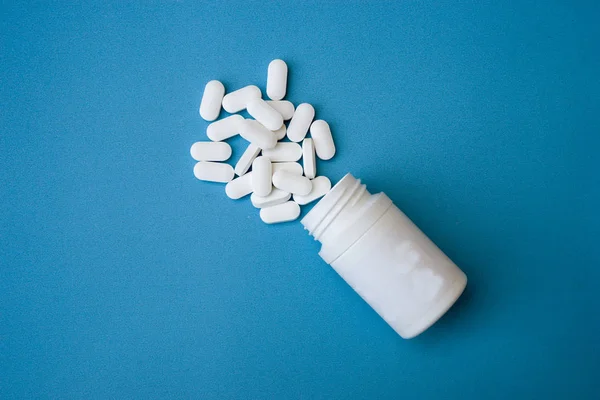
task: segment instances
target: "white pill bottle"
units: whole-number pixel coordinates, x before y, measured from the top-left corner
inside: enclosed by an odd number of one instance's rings
[[[319,254],[400,336],[406,339],[415,337],[433,324],[449,309],[462,293],[467,283],[466,275],[403,213],[393,203],[384,193],[370,194],[363,185],[349,173],[300,221],[311,235],[322,244]]]

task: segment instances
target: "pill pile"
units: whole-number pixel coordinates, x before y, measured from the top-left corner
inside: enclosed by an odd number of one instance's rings
[[[260,210],[260,217],[263,222],[270,224],[296,220],[300,214],[300,207],[318,199],[328,193],[331,188],[331,181],[326,176],[317,176],[316,159],[330,160],[336,152],[329,124],[323,120],[314,120],[315,110],[311,104],[303,103],[296,106],[284,99],[287,88],[288,66],[283,60],[277,59],[270,62],[267,73],[266,91],[269,100],[264,100],[260,89],[253,84],[226,94],[223,84],[215,79],[206,84],[199,109],[200,116],[207,121],[216,121],[209,124],[206,131],[209,141],[196,142],[191,146],[190,153],[197,162],[194,167],[194,175],[198,180],[226,183],[225,190],[227,197],[237,199],[250,195],[251,204]],[[231,146],[224,141],[238,134],[248,142],[248,146],[234,167],[225,162],[232,156]],[[217,121],[222,108],[231,115]],[[247,119],[237,113],[246,110],[252,118]]]

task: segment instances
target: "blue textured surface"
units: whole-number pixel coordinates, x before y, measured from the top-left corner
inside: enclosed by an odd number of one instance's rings
[[[597,2],[472,2],[468,4],[305,2],[272,5],[262,2],[205,4],[159,1],[134,5],[121,2],[65,6],[67,2],[3,5],[0,29],[0,399],[54,398],[361,399],[600,399],[600,256],[599,180],[600,8]],[[470,277],[469,289],[452,311],[428,332],[414,340],[402,341],[317,255],[318,248],[297,223],[263,226],[249,201],[229,202],[221,185],[200,183],[193,178],[189,146],[206,138],[197,110],[204,83],[221,78],[229,90],[253,83],[264,89],[267,64],[274,57],[289,63],[289,100],[314,103],[318,117],[329,121],[337,141],[338,157],[318,166],[321,173],[337,180],[350,170],[374,191],[384,190]],[[234,161],[244,144],[234,139]]]

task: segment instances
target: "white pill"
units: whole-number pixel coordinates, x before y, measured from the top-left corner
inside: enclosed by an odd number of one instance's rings
[[[327,160],[331,159],[334,155],[336,151],[331,132],[330,128],[327,122],[323,120],[316,120],[311,124],[310,130],[311,136],[314,142],[315,150],[318,157],[323,160]]]
[[[263,99],[257,98],[259,99],[254,99],[248,103],[247,108],[247,112],[259,122],[268,129],[272,131],[278,130],[283,124],[283,119],[280,113],[273,108],[268,105]]]
[[[251,197],[251,201],[254,207],[259,208],[263,208],[270,207],[274,206],[278,204],[284,203],[290,199],[292,195],[288,192],[285,192],[276,188],[273,188],[270,194],[266,196],[259,196],[255,194],[257,193],[252,193]]]
[[[302,149],[299,144],[291,142],[279,142],[271,149],[263,150],[262,155],[268,157],[271,161],[276,162],[291,162],[299,160],[302,156]]]
[[[260,209],[260,217],[262,221],[268,224],[278,223],[292,221],[298,218],[300,214],[300,208],[298,204],[292,201],[289,201],[284,203],[270,207]]]
[[[292,102],[286,100],[274,101],[266,101],[270,106],[279,112],[282,116],[284,120],[288,120],[292,118],[294,114],[295,108]]]
[[[257,194],[257,196],[267,196],[271,192],[272,188],[272,169],[270,160],[267,157],[261,156],[255,159],[252,165],[252,184],[253,192]]]
[[[227,94],[223,97],[222,102],[223,107],[227,112],[232,113],[236,113],[241,111],[245,109],[249,102],[257,98],[261,98],[261,91],[256,85],[250,85]]]
[[[278,141],[283,139],[286,135],[286,126],[283,124],[280,128],[272,132],[275,134],[276,138]]]
[[[312,180],[312,188],[311,192],[307,195],[294,195],[294,201],[300,205],[304,205],[309,203],[325,195],[330,191],[331,187],[331,182],[327,177],[323,176],[319,176]]]
[[[312,189],[312,185],[311,181],[307,178],[301,175],[294,174],[287,171],[278,171],[272,175],[272,181],[274,186],[279,189],[293,194],[308,195]]]
[[[222,141],[231,137],[239,133],[238,130],[239,123],[245,119],[240,115],[232,115],[218,121],[212,123],[208,125],[206,132],[209,139],[213,141]]]
[[[287,79],[288,69],[286,63],[282,60],[276,59],[271,61],[268,67],[267,85],[266,89],[268,97],[273,100],[282,100],[286,93]]]
[[[234,199],[238,199],[252,193],[253,188],[252,183],[252,171],[227,183],[225,187],[226,194],[229,198]]]
[[[230,158],[232,151],[231,147],[228,143],[222,142],[210,142],[196,142],[192,145],[190,149],[190,153],[193,158],[198,161],[224,161]]]
[[[244,139],[256,145],[262,149],[269,149],[274,147],[277,143],[276,135],[257,121],[250,119],[246,119],[240,122],[239,127],[239,133]]]
[[[197,163],[194,167],[194,174],[197,179],[207,181],[226,183],[232,180],[234,175],[233,169],[230,164],[214,162],[208,162],[202,161]]]
[[[299,142],[303,140],[306,135],[313,120],[315,113],[315,111],[311,104],[305,103],[301,103],[296,109],[287,129],[287,135],[290,140],[294,142]]]
[[[315,150],[313,140],[309,138],[303,139],[302,151],[304,174],[307,178],[311,179],[315,178],[316,174],[316,165]]]
[[[301,165],[299,163],[295,162],[276,162],[272,163],[272,169],[273,173],[277,172],[278,171],[286,171],[294,174],[301,175],[303,174],[303,169]]]
[[[235,166],[235,173],[239,176],[246,174],[252,163],[256,157],[257,157],[261,150],[259,147],[254,144],[250,143],[238,161]]]
[[[222,83],[217,80],[210,80],[205,86],[199,109],[199,113],[202,118],[207,121],[212,121],[218,118],[221,108],[221,103],[224,97],[225,89]]]

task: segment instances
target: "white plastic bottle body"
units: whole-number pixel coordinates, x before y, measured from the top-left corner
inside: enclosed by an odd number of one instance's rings
[[[380,219],[366,233],[335,261],[331,265],[348,284],[399,334],[405,338],[412,338],[428,328],[444,314],[462,293],[466,284],[466,275],[426,236],[393,204]],[[368,266],[368,271],[364,271],[364,266]]]
[[[407,339],[418,335],[438,320],[456,301],[466,286],[466,275],[402,212],[383,193],[371,195],[360,182],[348,174],[307,214],[302,223],[316,239],[323,243],[319,255],[401,336]]]

